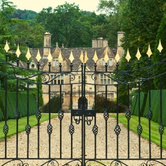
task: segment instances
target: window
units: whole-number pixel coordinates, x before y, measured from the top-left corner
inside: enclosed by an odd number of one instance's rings
[[[59,61],[57,59],[55,62],[56,66],[59,66]]]
[[[104,75],[104,84],[108,83],[106,81],[106,75]]]
[[[113,66],[113,60],[111,59],[109,59],[108,64],[108,66]]]
[[[102,63],[102,65],[105,66],[105,60],[103,58]]]
[[[110,78],[108,78],[108,84],[110,84]]]
[[[111,99],[114,99],[114,93],[109,94],[111,95]]]
[[[51,84],[53,84],[53,80],[54,76],[52,74],[51,76]]]
[[[112,84],[113,83],[112,79],[107,76],[108,75],[101,74],[100,76],[100,80],[101,84]]]
[[[103,75],[102,73],[100,77],[101,83],[102,85],[103,83]]]
[[[63,76],[64,75],[55,76],[57,75],[51,75],[51,84],[63,84],[64,83]]]
[[[113,59],[112,58],[108,60],[107,65],[109,66],[113,66]],[[105,66],[105,64],[106,64],[104,59],[103,58],[102,65]]]
[[[56,65],[56,61],[54,59],[53,61],[53,67],[57,66]]]
[[[81,76],[78,76],[78,83],[81,83]]]

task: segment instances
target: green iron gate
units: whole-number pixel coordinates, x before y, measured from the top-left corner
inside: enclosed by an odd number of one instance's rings
[[[32,165],[37,162],[40,165],[79,165],[83,166],[88,165],[133,165],[134,162],[140,161],[140,165],[165,165],[166,159],[166,154],[163,148],[164,128],[162,115],[163,111],[162,107],[164,103],[162,101],[162,78],[166,73],[156,73],[154,77],[152,69],[157,66],[165,66],[165,61],[160,53],[161,60],[157,64],[152,64],[149,53],[149,63],[146,67],[141,64],[139,50],[137,54],[138,61],[136,69],[131,69],[129,62],[131,57],[128,52],[126,57],[127,61],[125,70],[119,70],[119,57],[117,53],[116,58],[116,67],[114,71],[110,71],[107,64],[108,56],[104,58],[106,62],[104,70],[98,70],[97,62],[98,58],[96,54],[93,58],[94,60],[93,70],[89,70],[86,64],[88,60],[87,56],[80,57],[81,61],[80,70],[73,70],[73,66],[72,62],[74,58],[72,55],[69,59],[70,61],[70,69],[65,71],[60,60],[57,72],[51,70],[51,57],[48,58],[48,71],[40,71],[40,54],[37,55],[37,70],[29,69],[30,63],[28,55],[27,57],[28,61],[23,68],[19,65],[19,51],[18,49],[16,63],[12,63],[8,58],[8,52],[0,61],[1,68],[7,66],[8,70],[0,73],[4,83],[5,98],[4,103],[4,122],[3,129],[1,127],[1,135],[3,130],[3,138],[0,143],[1,150],[0,155],[1,165],[9,165],[13,164],[22,165]],[[153,108],[151,108],[151,87],[152,81],[156,78],[160,80],[160,105],[159,109],[160,119],[158,136],[160,141],[159,147],[152,144],[152,124]],[[142,126],[141,116],[141,89],[144,84],[148,85],[149,103],[149,110],[147,110],[147,117],[149,133],[148,140],[145,141],[141,136],[144,129]],[[15,108],[13,108],[15,115],[15,135],[10,138],[8,135],[11,127],[8,120],[8,115],[11,110],[8,110],[9,99],[8,101],[9,85],[12,79],[15,83]],[[134,87],[137,92],[138,121],[137,129],[137,135],[130,131],[132,124],[130,122],[132,118],[130,100],[130,90]],[[19,133],[20,118],[19,97],[21,82],[26,88],[26,106],[24,111],[27,113],[26,117],[25,132]],[[40,95],[40,85],[47,88],[48,104],[48,121],[41,124],[41,119],[43,114],[40,109],[39,101]],[[30,116],[30,90],[35,84],[36,90],[36,126],[32,128]],[[51,109],[52,88],[55,88],[56,92],[59,96],[59,110],[56,118],[51,118],[53,114]],[[109,93],[112,88],[116,88],[116,97],[114,115],[108,106]],[[70,101],[70,113],[63,112],[64,92],[63,87],[67,87],[69,93],[67,93]],[[128,104],[122,114],[120,112],[119,96],[122,91],[125,92]],[[101,113],[97,113],[97,99],[98,94],[103,95],[104,99],[104,108]],[[79,87],[78,106],[73,105],[76,93],[73,87]],[[69,82],[62,81],[55,84],[53,82],[62,75],[69,78]],[[126,128],[120,122],[120,116],[125,114],[126,120]],[[91,98],[93,102],[93,106],[89,105],[88,89],[91,89]],[[107,81],[102,84],[99,80],[102,78],[111,79],[113,82]],[[36,77],[43,76],[43,80],[41,83]],[[21,76],[21,72],[27,72],[25,77]],[[81,77],[80,82],[77,81],[78,74]],[[153,151],[158,151],[157,155],[153,155]],[[142,73],[146,73],[147,75],[142,78]],[[102,93],[99,93],[99,88],[102,89]],[[120,91],[121,86],[125,89]],[[110,117],[112,114],[115,118]],[[134,74],[139,73],[140,75]]]

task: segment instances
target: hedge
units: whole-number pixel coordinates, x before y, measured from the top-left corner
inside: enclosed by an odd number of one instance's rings
[[[7,95],[7,119],[12,119],[16,118],[16,93],[14,92],[8,92]],[[19,92],[18,95],[18,109],[20,113],[20,117],[28,116],[27,115],[27,94],[22,92]],[[1,90],[0,93],[0,120],[4,120],[5,114],[5,91]],[[29,97],[29,115],[32,115],[36,113],[37,109],[37,103],[34,95],[30,94]]]
[[[152,120],[160,124],[160,91],[158,90],[151,90],[151,106],[152,116]],[[145,93],[141,92],[140,97],[140,107],[141,109],[140,116],[147,117],[147,114],[149,110],[149,93]],[[166,126],[166,104],[164,99],[166,99],[166,90],[162,90],[162,121],[164,126]],[[138,93],[136,94],[135,92],[134,97],[132,102],[131,111],[132,115],[134,115],[138,116],[138,111],[139,113],[138,106]]]

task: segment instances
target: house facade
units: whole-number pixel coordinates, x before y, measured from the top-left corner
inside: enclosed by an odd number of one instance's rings
[[[111,72],[113,72],[116,66],[115,56],[118,49],[118,51],[121,57],[123,53],[123,48],[121,47],[120,38],[124,37],[122,32],[118,32],[118,48],[110,48],[108,45],[108,40],[101,37],[96,39],[92,40],[92,48],[69,48],[59,47],[57,43],[55,48],[51,48],[51,34],[47,32],[44,35],[44,46],[42,50],[40,50],[42,57],[41,61],[40,70],[46,73],[46,77],[49,77],[50,81],[42,86],[43,94],[44,104],[48,103],[50,96],[52,97],[61,94],[63,99],[62,102],[62,109],[67,111],[70,107],[70,101],[71,103],[70,94],[72,93],[72,104],[73,109],[77,109],[79,106],[79,102],[78,102],[81,97],[81,92],[82,88],[81,84],[82,80],[81,73],[81,66],[82,62],[80,57],[87,57],[86,68],[85,72],[86,92],[85,96],[87,100],[87,109],[92,109],[94,102],[94,86],[96,83],[96,91],[98,95],[105,96],[105,85],[108,85],[107,92],[107,98],[110,100],[114,100],[116,97],[116,87],[113,85],[114,81],[111,77]],[[98,73],[94,75],[96,79],[93,79],[94,73],[94,56],[98,57],[97,58],[96,63],[96,70]],[[107,69],[109,72],[109,75],[106,71],[105,63],[106,65],[105,59],[106,53],[110,59],[107,62]],[[35,64],[35,58],[34,57],[32,62],[30,68],[36,68]],[[32,54],[36,55],[38,51],[34,49]],[[72,73],[71,70],[71,55],[72,57]],[[49,54],[51,54],[51,58],[49,61],[48,58]],[[72,85],[72,92],[71,91],[71,83]],[[59,57],[61,57],[61,62],[59,58]]]

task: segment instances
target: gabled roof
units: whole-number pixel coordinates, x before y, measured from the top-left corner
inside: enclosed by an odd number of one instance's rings
[[[58,48],[60,47],[53,48],[52,47],[51,52],[53,59],[58,59],[58,57],[61,50],[61,53],[64,60],[66,60],[69,65],[70,65],[70,61],[69,58],[72,50],[72,52],[74,57],[73,64],[73,70],[78,70],[79,67],[82,62],[80,60],[81,51],[83,51],[84,56],[85,55],[85,51],[87,52],[88,60],[86,64],[88,68],[92,70],[94,68],[94,64],[93,57],[96,50],[97,55],[99,59],[104,58],[106,52],[106,50],[109,57],[110,58],[115,58],[116,50],[115,48],[111,48],[107,46],[108,47],[100,48],[89,48],[91,47],[85,48]],[[46,64],[48,60],[46,59],[47,58],[43,59],[43,48],[41,48],[39,49],[42,59],[41,57],[40,64],[40,68],[43,69],[43,68]],[[30,51],[32,55],[32,61],[36,63],[37,63],[36,57],[38,49],[36,48],[32,48],[34,49],[30,49]]]

